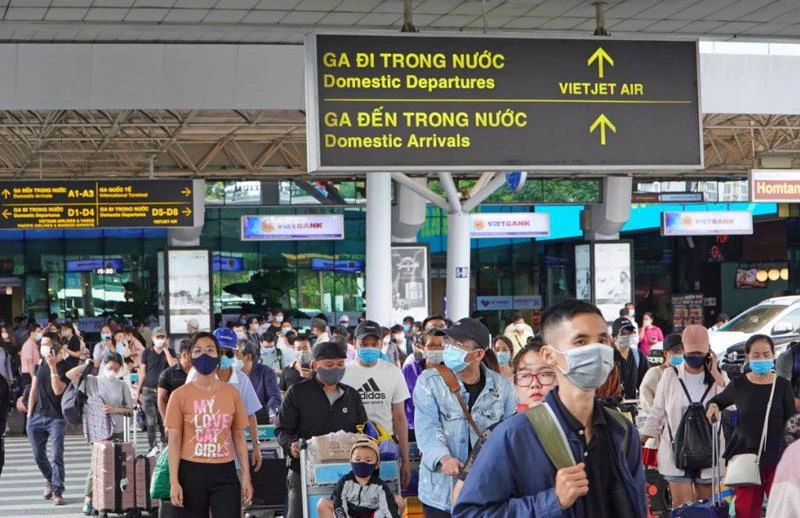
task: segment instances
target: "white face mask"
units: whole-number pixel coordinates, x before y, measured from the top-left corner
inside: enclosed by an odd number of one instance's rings
[[[523,323],[518,323],[514,324],[514,330],[518,332],[523,332],[525,329],[525,324]]]
[[[405,340],[405,336],[402,334],[395,334],[393,337],[395,341],[399,343],[404,341]]]
[[[112,369],[107,367],[102,369],[102,373],[101,371],[103,377],[107,379],[113,379],[117,377],[118,373]]]
[[[46,357],[50,354],[51,350],[51,346],[46,345],[42,345],[41,347],[40,345],[40,353],[42,357]]]
[[[278,324],[282,323],[284,319],[282,315],[277,315],[279,316],[274,316],[273,321]]]
[[[247,338],[246,333],[243,331],[241,331],[236,333],[238,339],[243,340]]]
[[[636,335],[630,334],[632,335],[622,335],[618,337],[617,341],[617,345],[621,348],[630,348],[636,343],[637,339]]]
[[[156,338],[153,340],[154,346],[154,348],[159,349],[163,348],[165,340],[164,338]]]
[[[35,333],[34,337],[35,341],[40,342],[43,336],[43,333],[39,332],[37,333]]]

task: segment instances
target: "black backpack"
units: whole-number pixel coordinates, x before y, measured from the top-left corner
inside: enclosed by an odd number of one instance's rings
[[[699,402],[693,402],[686,386],[682,380],[678,378],[685,394],[690,403],[682,417],[674,436],[668,422],[667,423],[674,454],[676,467],[682,470],[699,470],[712,467],[712,431],[711,426],[706,417],[706,413],[703,401],[711,390],[713,383],[708,386]]]

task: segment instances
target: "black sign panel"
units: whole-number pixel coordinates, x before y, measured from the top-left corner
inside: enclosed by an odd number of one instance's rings
[[[190,227],[194,225],[194,185],[192,180],[151,180],[136,181],[121,180],[117,181],[42,181],[0,182],[0,229],[62,229],[135,227],[142,228],[175,227]]]
[[[703,167],[699,110],[696,42],[520,39],[472,37],[425,37],[417,35],[359,36],[317,34],[306,40],[307,66],[307,113],[309,170],[370,170],[377,171],[501,169],[630,169]]]

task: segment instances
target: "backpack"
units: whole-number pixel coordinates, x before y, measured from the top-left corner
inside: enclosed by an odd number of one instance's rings
[[[576,463],[568,444],[566,436],[550,406],[545,403],[528,409],[525,413],[547,456],[557,470],[575,465]],[[623,415],[615,410],[604,407],[600,407],[622,427],[627,430],[630,423]],[[627,452],[628,448],[627,433],[621,444],[622,452]]]
[[[87,363],[80,377],[77,384],[71,382],[67,386],[62,396],[61,403],[62,414],[68,423],[74,425],[81,425],[83,421],[83,410],[88,397],[85,391],[85,380],[91,369]]]
[[[693,402],[686,386],[682,380],[678,378],[685,394],[690,403],[683,415],[674,436],[668,421],[667,425],[672,444],[676,467],[682,470],[699,470],[712,467],[712,428],[706,417],[705,408],[703,402],[713,386],[713,383],[709,385],[701,398],[699,402]],[[677,377],[677,369],[673,368],[675,372]]]

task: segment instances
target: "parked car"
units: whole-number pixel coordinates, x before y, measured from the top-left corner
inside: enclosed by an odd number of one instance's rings
[[[800,296],[788,296],[768,299],[749,309],[734,318],[718,330],[710,335],[711,347],[720,359],[720,366],[732,378],[741,375],[744,371],[744,345],[748,338],[756,334],[763,334],[772,337],[776,346],[776,356],[783,352],[790,343],[800,340]]]

